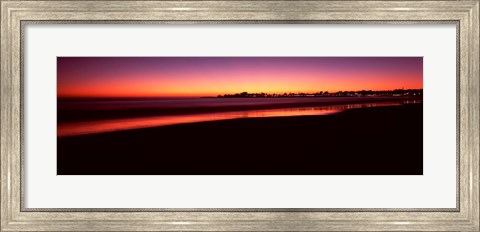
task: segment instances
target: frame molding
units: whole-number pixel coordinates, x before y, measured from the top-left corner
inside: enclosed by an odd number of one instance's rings
[[[140,212],[144,211],[153,212],[360,212],[454,212],[460,211],[460,204],[459,185],[460,181],[459,174],[460,147],[458,146],[460,139],[460,126],[457,125],[456,136],[456,162],[456,185],[457,189],[456,194],[456,208],[26,208],[24,204],[25,202],[24,171],[24,150],[20,151],[21,160],[20,165],[22,175],[20,177],[21,211],[36,212]],[[71,21],[39,21],[21,20],[20,44],[20,80],[21,96],[20,109],[24,109],[24,89],[23,85],[24,79],[24,56],[25,52],[24,47],[25,26],[32,24],[41,24],[45,25],[62,24],[106,24],[113,25],[117,24],[150,25],[158,25],[175,24],[179,25],[194,24],[198,25],[203,24],[289,24],[293,21],[274,21],[270,20],[242,21],[216,21],[212,20],[196,21],[135,21],[117,20],[113,21],[107,20],[97,21],[99,20],[85,21],[79,20]],[[324,20],[305,21],[301,20],[294,23],[307,24],[353,24],[372,25],[379,24],[402,25],[450,24],[456,26],[456,51],[459,55],[459,21],[322,21]],[[457,93],[456,105],[460,106],[460,95],[459,60],[456,61],[456,89]],[[24,114],[20,110],[20,125],[21,129],[20,136],[20,148],[24,149]],[[460,122],[460,110],[456,110],[456,116],[457,124]]]
[[[0,231],[177,231],[380,231],[480,231],[479,190],[480,115],[479,40],[479,0],[467,1],[388,1],[297,1],[293,0],[281,1],[122,1],[20,1],[0,0],[1,5],[0,106],[0,216]],[[22,29],[25,22],[56,21],[60,23],[76,23],[88,21],[105,21],[112,22],[133,21],[137,23],[155,21],[166,23],[256,23],[264,21],[281,21],[291,23],[304,23],[309,21],[362,23],[368,22],[399,23],[425,21],[431,23],[456,22],[459,41],[458,64],[459,75],[458,96],[459,131],[458,196],[457,209],[424,210],[420,209],[405,210],[359,209],[314,211],[300,209],[239,211],[218,209],[210,210],[201,209],[181,210],[169,209],[162,211],[148,209],[128,210],[124,209],[112,210],[87,209],[83,210],[68,209],[64,210],[25,209],[22,204],[22,122],[21,118],[22,108]]]

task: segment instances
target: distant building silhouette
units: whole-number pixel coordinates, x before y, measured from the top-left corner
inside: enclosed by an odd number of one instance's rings
[[[365,90],[355,91],[340,91],[331,93],[327,91],[321,91],[314,93],[305,93],[301,92],[295,93],[272,94],[268,94],[263,92],[259,93],[252,93],[244,92],[232,94],[217,95],[218,98],[273,98],[296,97],[381,97],[396,97],[419,96],[417,97],[423,96],[423,89],[405,89],[400,89],[380,91]]]

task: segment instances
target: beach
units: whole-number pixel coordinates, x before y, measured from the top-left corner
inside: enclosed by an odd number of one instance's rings
[[[421,175],[423,171],[423,103],[350,109],[335,114],[280,117],[243,118],[179,124],[57,138],[57,175],[98,175],[102,174],[117,175]],[[130,114],[151,114],[152,110],[140,109],[136,111],[128,110],[107,111],[103,114],[90,114],[90,117],[108,118],[112,115],[131,116]],[[82,115],[74,115],[75,110],[66,110],[61,122],[69,122]],[[186,107],[176,109],[175,113],[193,109]],[[246,106],[240,105],[235,107],[241,108]],[[314,104],[306,102],[305,105]]]

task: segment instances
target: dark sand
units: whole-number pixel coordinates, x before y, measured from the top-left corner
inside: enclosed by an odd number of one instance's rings
[[[266,174],[271,175],[396,175],[404,174],[417,175],[423,174],[423,104],[412,104],[408,105],[354,109],[335,115],[240,119],[185,124],[62,138],[58,139],[57,175],[110,174],[126,174],[130,175],[141,174],[208,175],[212,174],[233,175],[241,174],[258,175]]]

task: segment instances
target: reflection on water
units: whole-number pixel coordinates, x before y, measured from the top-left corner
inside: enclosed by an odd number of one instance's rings
[[[205,113],[200,114],[180,115],[167,116],[145,117],[105,120],[86,122],[63,123],[58,125],[57,130],[57,136],[61,137],[66,136],[82,135],[124,130],[162,126],[178,124],[222,120],[244,118],[275,117],[297,116],[318,115],[325,115],[337,113],[346,110],[350,109],[383,106],[391,106],[405,104],[418,103],[421,101],[415,100],[408,100],[410,101],[396,102],[368,103],[362,104],[352,104],[314,107],[289,108],[260,110],[252,110],[229,112]]]

